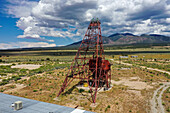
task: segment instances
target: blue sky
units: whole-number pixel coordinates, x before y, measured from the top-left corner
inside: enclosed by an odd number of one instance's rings
[[[7,2],[5,1],[0,1],[0,5],[1,3],[0,8],[1,12],[0,13],[0,27],[1,25],[0,30],[0,37],[1,43],[8,43],[9,41],[9,40],[14,42],[18,40],[16,39],[17,35],[21,34],[22,32],[22,30],[18,29],[18,27],[16,25],[16,21],[20,20],[16,18],[13,18],[9,17],[9,15],[5,13],[4,14],[5,4],[7,4]]]
[[[127,32],[132,33],[136,35],[147,34],[160,34],[170,36],[170,0],[1,0],[0,3],[0,49],[18,48],[33,47],[51,47],[65,45],[78,41],[82,39],[84,35],[90,20],[94,17],[98,17],[101,21],[102,33],[105,37],[118,32],[124,33]]]
[[[74,42],[74,40],[73,40],[68,37],[55,37],[55,38],[52,36],[43,36],[43,38],[42,39],[30,38],[17,38],[18,36],[23,34],[24,32],[23,30],[19,28],[16,24],[17,21],[19,21],[20,17],[16,17],[15,14],[12,14],[8,13],[8,5],[14,5],[11,1],[5,0],[4,1],[0,1],[0,10],[1,8],[0,15],[0,49],[20,48],[27,47],[48,47],[59,46],[66,45],[70,44]],[[26,2],[39,2],[39,0],[26,0]],[[61,31],[68,31],[67,28],[62,28]],[[77,30],[71,32],[76,33]],[[52,40],[51,42],[46,40]],[[17,8],[17,6],[14,7]],[[74,28],[76,27],[71,27]],[[29,43],[31,44],[26,44]],[[24,45],[25,44],[27,45]]]

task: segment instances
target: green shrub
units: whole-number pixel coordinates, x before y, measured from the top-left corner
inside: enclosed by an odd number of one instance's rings
[[[2,82],[9,82],[9,79],[3,79]]]
[[[37,92],[39,90],[35,89],[34,88],[33,92]]]
[[[84,91],[84,89],[79,89],[79,93],[85,92]]]
[[[3,85],[8,84],[10,80],[11,79],[3,79],[1,83],[0,81],[0,86]]]
[[[27,69],[21,69],[20,72],[22,73],[26,73]]]
[[[105,111],[106,112],[108,108],[106,106]]]
[[[23,77],[27,75],[22,74],[20,75],[19,76],[19,77]]]
[[[5,73],[0,73],[1,76],[7,76],[7,74]]]
[[[3,88],[2,90],[1,88],[0,92],[4,92]]]
[[[21,79],[21,77],[17,76],[12,76],[12,78],[11,79],[16,81]]]
[[[89,90],[88,89],[88,93],[91,93],[93,91]]]
[[[158,84],[161,85],[163,85],[163,83]]]
[[[165,77],[168,77],[166,78],[170,79],[170,77],[168,73],[164,73]]]
[[[44,71],[41,70],[37,71],[37,73],[44,73],[42,72]]]
[[[50,97],[52,97],[51,93],[49,96]]]
[[[51,58],[47,58],[45,59],[49,61],[50,59]]]

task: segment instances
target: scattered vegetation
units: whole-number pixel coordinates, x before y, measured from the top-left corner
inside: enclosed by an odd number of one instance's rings
[[[66,74],[75,54],[74,53],[66,51],[70,54],[65,56],[66,52],[59,52],[53,51],[44,51],[46,52],[33,51],[34,55],[13,56],[7,57],[1,57],[1,63],[11,64],[9,65],[0,65],[0,92],[2,92],[18,96],[20,96],[41,101],[48,102],[56,104],[74,107],[78,105],[79,106],[86,110],[102,113],[105,112],[121,112],[125,111],[130,112],[147,112],[146,108],[149,109],[148,104],[145,100],[152,96],[151,95],[153,90],[146,90],[148,89],[140,90],[135,90],[125,86],[114,85],[112,89],[104,93],[102,92],[98,93],[97,100],[96,100],[98,104],[95,108],[91,107],[90,97],[90,92],[83,89],[77,89],[74,85],[78,83],[78,80],[73,81],[66,89],[64,93],[60,97],[62,101],[57,101],[53,100],[56,96],[64,80]],[[159,56],[154,54],[150,55],[151,54],[138,54],[138,58],[132,60],[128,52],[129,59],[123,59],[123,62],[128,62],[134,65],[130,66],[124,65],[117,63],[111,61],[112,65],[112,74],[111,78],[117,82],[119,82],[122,78],[135,77],[140,77],[139,81],[144,82],[149,85],[156,87],[151,84],[158,81],[161,84],[156,84],[161,86],[163,81],[168,81],[169,75],[167,74],[140,68],[139,66],[143,66],[161,69],[167,71],[169,66],[169,54],[164,54]],[[12,68],[11,67],[19,64],[35,64],[42,65],[40,68],[31,70],[26,69]],[[167,112],[169,112],[169,103],[168,105],[170,95],[169,94],[169,90],[165,90],[163,98],[163,102]],[[106,59],[113,59],[119,61],[119,55],[113,54],[109,49],[106,53]],[[18,86],[15,85],[7,87],[10,83],[24,84],[24,89],[16,91],[12,91],[6,92],[10,89],[14,89]],[[141,92],[140,96],[139,98],[135,92]],[[151,57],[154,59],[154,61],[151,61]],[[136,79],[132,81],[137,81]],[[132,106],[136,106],[135,108]]]

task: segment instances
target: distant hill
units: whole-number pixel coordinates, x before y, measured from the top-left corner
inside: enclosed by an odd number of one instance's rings
[[[170,37],[161,35],[152,34],[148,35],[144,34],[140,36],[138,36],[128,33],[121,33],[123,34],[111,35],[110,34],[109,39],[112,41],[108,43],[104,43],[107,45],[108,44],[114,45],[118,45],[133,44],[141,44],[152,43],[150,44],[157,43],[165,43],[169,42],[170,44]]]
[[[143,34],[139,36],[129,33],[115,33],[117,34],[113,34],[107,37],[106,36],[102,36],[103,42],[104,47],[113,47],[120,48],[125,47],[130,45],[132,48],[145,47],[150,47],[154,45],[162,45],[160,46],[168,45],[169,47],[170,43],[170,37],[168,36],[160,35],[156,34],[152,34],[148,35],[147,34]],[[73,49],[77,50],[79,47],[82,41],[77,41],[79,42],[76,42],[66,46],[54,47],[45,47],[29,48],[24,48],[12,49],[4,50],[0,50],[0,52],[3,51],[20,51],[39,50],[56,50],[69,49]]]
[[[158,43],[162,44],[165,43],[165,44],[169,43],[170,45],[170,37],[162,35],[153,34],[147,35],[148,34],[143,34],[140,36],[134,35],[130,33],[118,33],[111,35],[107,37],[103,36],[102,39],[103,37],[103,42],[104,46],[108,46],[121,45],[127,45],[134,44],[132,45],[139,44],[160,44]],[[65,46],[68,47],[78,47],[81,43],[81,41],[77,42],[76,42],[72,44]]]

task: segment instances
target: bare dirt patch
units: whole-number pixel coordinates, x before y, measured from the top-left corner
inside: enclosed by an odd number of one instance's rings
[[[11,92],[18,91],[23,88],[26,87],[25,85],[21,84],[15,84],[16,86],[16,88],[7,90],[4,92]]]
[[[3,63],[5,64],[0,64],[0,66],[2,66],[13,65],[10,63]]]
[[[31,70],[40,68],[42,65],[38,65],[30,64],[23,64],[19,65],[11,66],[11,68],[18,68],[27,69]]]
[[[11,83],[4,86],[1,86],[0,88],[3,89],[4,89],[4,93],[16,92],[24,88],[25,87],[27,87],[23,84],[19,84]]]
[[[127,90],[128,93],[132,93],[136,95],[137,96],[141,97],[142,95],[141,96],[141,91],[133,90]]]
[[[133,77],[129,77],[131,78],[123,78],[118,81],[114,81],[114,80],[111,81],[113,85],[114,84],[119,85],[123,85],[127,86],[131,89],[133,89],[140,90],[153,88],[153,87],[144,82],[138,80],[141,80]],[[134,81],[135,80],[137,81]]]

